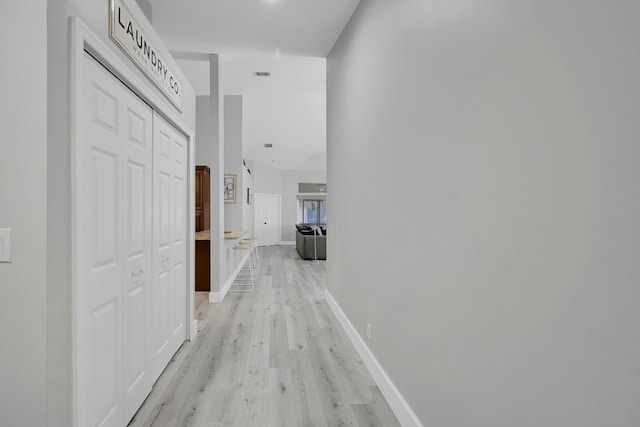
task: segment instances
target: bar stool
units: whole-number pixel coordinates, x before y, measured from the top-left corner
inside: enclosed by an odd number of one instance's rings
[[[254,257],[252,254],[252,246],[242,242],[233,246],[233,249],[239,251],[249,251],[249,256],[241,268],[229,289],[229,292],[234,292],[253,291],[255,288],[256,275],[256,270]]]
[[[249,257],[248,261],[252,269],[254,279],[254,283],[257,280],[259,265],[259,258],[257,245],[253,239],[246,239],[240,244],[250,247]]]
[[[253,238],[246,238],[244,239],[243,240],[243,244],[247,244],[252,246],[252,251],[255,258],[254,260],[255,262],[256,270],[258,270],[259,269],[260,261],[259,249],[257,243],[257,239]]]

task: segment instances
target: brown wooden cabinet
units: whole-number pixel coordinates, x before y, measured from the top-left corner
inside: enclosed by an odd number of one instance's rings
[[[210,168],[207,166],[196,166],[195,187],[195,232],[210,230]],[[210,240],[196,240],[195,269],[195,291],[210,291]]]
[[[196,240],[195,262],[195,291],[210,291],[210,240]]]
[[[210,168],[207,166],[196,166],[195,189],[195,231],[210,230]]]

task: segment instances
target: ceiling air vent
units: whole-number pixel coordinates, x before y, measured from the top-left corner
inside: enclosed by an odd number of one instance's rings
[[[298,192],[301,193],[327,193],[327,187],[326,183],[299,183],[299,187]]]
[[[269,143],[265,143],[264,146],[264,148],[272,148],[273,146],[273,144]]]
[[[271,73],[269,72],[255,72],[254,75],[258,77],[270,77]]]

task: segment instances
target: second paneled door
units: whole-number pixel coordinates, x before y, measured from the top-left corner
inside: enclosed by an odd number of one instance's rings
[[[187,271],[186,260],[187,244],[186,240],[187,228],[187,139],[158,115],[154,114],[153,208],[154,237],[153,242],[154,258],[153,275],[153,316],[158,322],[152,342],[152,350],[155,359],[153,373],[154,381],[158,378],[173,355],[185,340],[186,332],[186,290]]]
[[[256,193],[254,196],[254,223],[255,237],[260,246],[280,244],[281,239],[281,195],[277,194],[264,194]]]

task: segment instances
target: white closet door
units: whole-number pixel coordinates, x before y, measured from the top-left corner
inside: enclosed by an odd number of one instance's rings
[[[124,153],[125,169],[122,177],[124,181],[124,223],[125,263],[124,292],[124,383],[125,421],[131,419],[150,391],[153,383],[150,357],[148,353],[149,343],[151,300],[150,289],[152,276],[152,162],[153,138],[152,127],[153,117],[150,108],[131,95],[126,101],[124,129]]]
[[[150,390],[152,384],[147,360],[146,333],[148,308],[146,304],[150,276],[151,248],[150,182],[152,110],[94,60],[85,54],[83,69],[81,130],[76,147],[76,201],[77,310],[78,426],[122,426],[128,421]]]
[[[187,147],[186,138],[178,132],[163,119],[155,113],[153,122],[154,130],[153,194],[154,198],[153,220],[154,234],[154,253],[153,317],[155,324],[154,339],[152,345],[152,352],[154,360],[154,380],[158,377],[186,338],[186,290],[187,272],[186,263],[187,241]]]
[[[175,353],[185,341],[186,337],[187,293],[187,278],[188,274],[187,261],[187,214],[188,210],[187,206],[188,198],[187,190],[188,186],[187,170],[187,138],[172,128],[173,181],[172,181],[174,190],[172,232],[172,261],[171,265],[173,277],[171,282],[172,314],[170,321],[170,339]]]

